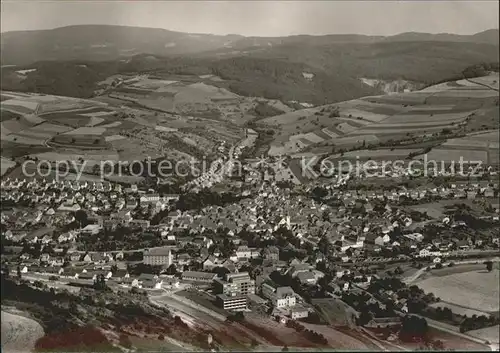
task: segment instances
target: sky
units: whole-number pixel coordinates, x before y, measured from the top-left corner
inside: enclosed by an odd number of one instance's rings
[[[1,31],[49,29],[63,26],[83,24],[107,24],[162,28],[177,31],[194,33],[237,34],[248,36],[283,36],[299,34],[321,35],[326,34],[347,34],[390,35],[405,32],[417,32],[471,34],[493,28],[498,28],[499,18],[499,0],[448,1],[422,0],[377,1],[373,0],[361,1],[270,1],[265,0],[255,1],[154,1],[132,0],[127,1],[69,0],[54,0],[50,1],[38,0],[1,0]]]

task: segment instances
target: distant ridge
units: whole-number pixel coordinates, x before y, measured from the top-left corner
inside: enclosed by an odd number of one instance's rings
[[[2,65],[25,65],[33,62],[51,60],[59,61],[76,60],[85,60],[100,61],[120,59],[143,53],[159,55],[189,55],[210,52],[233,50],[243,51],[249,48],[271,47],[284,45],[307,46],[346,44],[371,44],[383,42],[463,42],[499,46],[499,32],[497,28],[470,35],[417,33],[412,32],[389,36],[373,36],[353,34],[311,35],[296,35],[284,37],[247,37],[239,35],[218,35],[177,32],[164,29],[106,25],[74,25],[47,30],[1,32]]]

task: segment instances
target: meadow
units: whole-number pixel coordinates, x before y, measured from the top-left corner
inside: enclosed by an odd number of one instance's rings
[[[491,272],[487,272],[486,269],[467,272],[455,273],[444,276],[433,276],[418,282],[417,285],[426,292],[432,292],[443,301],[474,310],[489,313],[497,312],[500,308],[500,291],[498,283],[500,279],[499,275],[500,271],[496,268]]]

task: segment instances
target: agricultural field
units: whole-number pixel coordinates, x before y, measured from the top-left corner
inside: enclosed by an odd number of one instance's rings
[[[427,156],[428,160],[444,161],[446,162],[459,161],[461,157],[464,161],[480,161],[489,165],[498,163],[499,157],[499,130],[487,132],[470,134],[464,137],[448,139],[447,141],[430,151]]]
[[[347,152],[343,154],[334,154],[327,159],[332,160],[357,160],[364,161],[374,159],[381,159],[389,161],[398,160],[404,160],[409,155],[420,151],[420,149],[392,149],[362,150],[353,151]]]
[[[429,87],[421,91],[367,97],[339,103],[298,110],[259,120],[258,124],[274,128],[277,132],[268,152],[272,155],[283,154],[296,154],[300,152],[325,153],[330,146],[330,151],[361,146],[366,136],[373,136],[369,140],[374,144],[390,141],[406,140],[418,137],[430,138],[442,134],[446,131],[471,131],[469,125],[474,124],[479,130],[498,126],[498,109],[495,105],[494,97],[498,97],[498,92],[486,87],[472,84],[467,86],[456,83],[445,83],[435,86]],[[464,159],[489,161],[495,158],[495,151],[489,156],[490,152],[486,153],[474,152],[463,153]],[[444,152],[435,152],[435,158],[439,159],[449,151],[443,149]],[[344,139],[362,136],[354,143],[350,143]],[[481,79],[490,82],[496,81],[489,76]],[[450,153],[451,160],[455,158],[455,153]],[[495,149],[496,145],[490,145],[490,150]]]
[[[500,308],[500,290],[498,285],[500,278],[498,269],[494,269],[492,272],[488,272],[485,269],[468,272],[455,273],[443,276],[434,276],[420,281],[416,284],[426,292],[432,292],[436,296],[441,298],[441,301],[449,303],[465,308],[482,312],[489,313],[497,312]]]
[[[16,163],[10,159],[3,157],[1,157],[0,164],[0,176],[3,176],[8,170],[16,165]]]

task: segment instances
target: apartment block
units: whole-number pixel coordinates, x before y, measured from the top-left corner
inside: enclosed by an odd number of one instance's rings
[[[227,273],[223,279],[217,278],[214,281],[214,294],[223,294],[232,297],[241,296],[245,296],[251,294],[255,294],[255,281],[250,278],[248,272],[244,272],[240,273]]]

